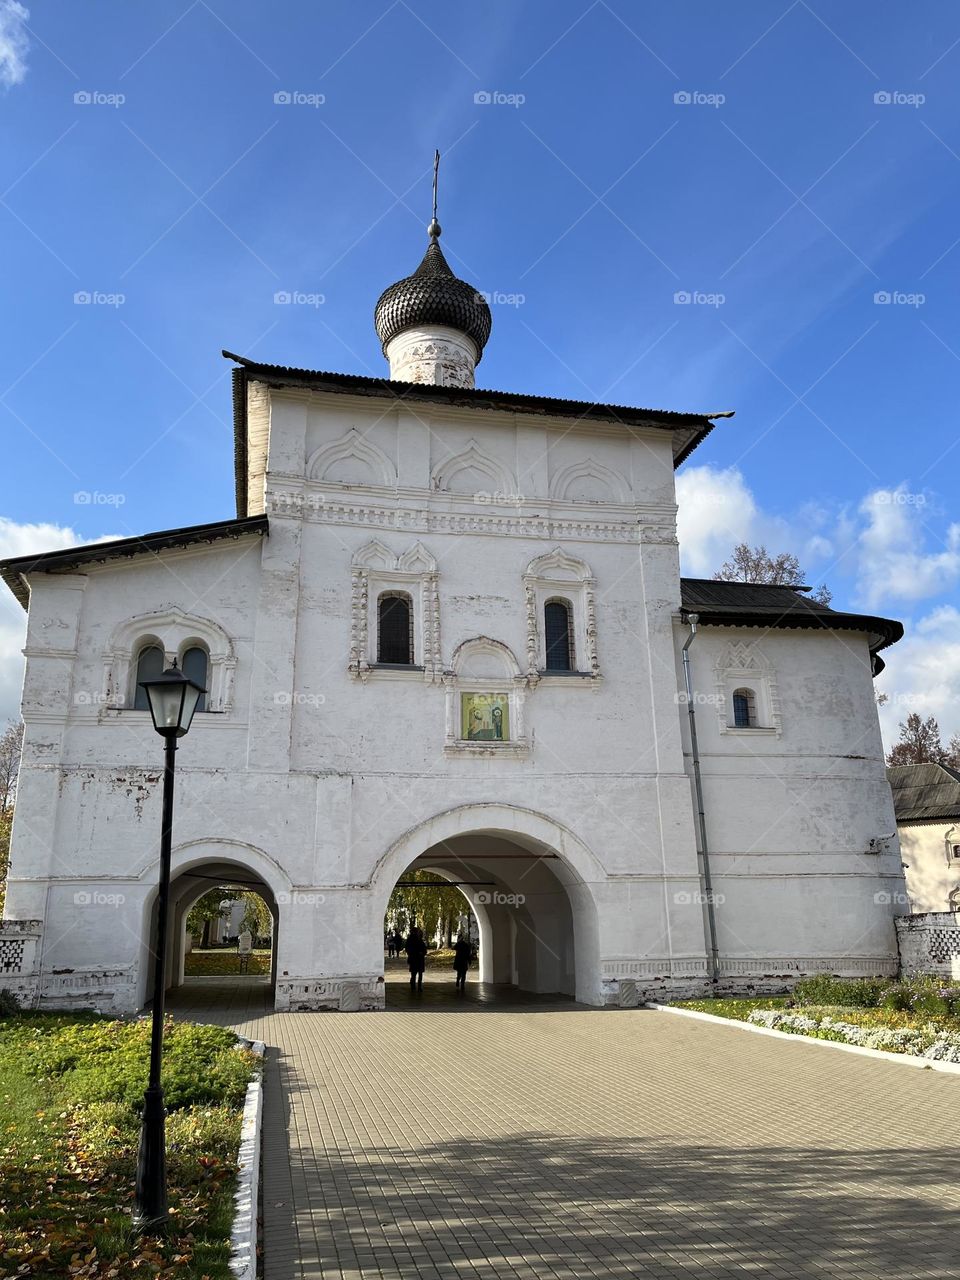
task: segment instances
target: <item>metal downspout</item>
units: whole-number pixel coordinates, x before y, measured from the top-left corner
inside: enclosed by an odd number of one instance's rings
[[[719,956],[714,899],[710,869],[695,709],[689,654],[689,649],[697,633],[698,613],[691,613],[686,616],[690,626],[690,634],[682,647],[681,651],[690,736],[697,818],[698,843],[701,862],[701,879],[705,899],[709,944],[709,957],[710,979],[715,984],[719,979]]]

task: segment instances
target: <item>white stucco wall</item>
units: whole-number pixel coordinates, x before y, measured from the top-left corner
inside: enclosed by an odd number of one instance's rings
[[[642,993],[703,986],[707,965],[683,705],[678,697],[679,585],[670,434],[483,410],[479,411],[254,386],[250,386],[250,495],[268,510],[271,533],[92,567],[84,574],[33,575],[24,710],[27,732],[7,907],[10,917],[44,921],[37,953],[46,999],[130,1009],[143,997],[157,869],[161,745],[145,713],[117,707],[133,677],[123,668],[138,635],[156,635],[172,657],[194,632],[216,653],[218,710],[199,716],[179,748],[174,860],[175,898],[183,906],[210,869],[257,879],[276,912],[277,1003],[294,1008],[382,1002],[382,914],[394,882],[413,861],[488,882],[511,903],[490,907],[490,937],[500,939],[499,975],[527,974],[533,990],[568,990],[589,1003],[615,1002],[634,981]],[[898,882],[898,854],[868,855],[869,838],[894,830],[864,638],[769,631],[759,639],[781,732],[747,737],[721,733],[714,706],[698,710],[725,982],[760,987],[820,966],[848,973],[888,971],[895,963],[890,886]],[[418,604],[417,672],[377,671],[362,629],[384,575],[395,574]],[[576,604],[578,675],[539,678],[531,624],[553,577]],[[459,692],[493,683],[507,691],[523,740],[503,750],[455,742]],[[692,650],[696,688],[714,692],[718,657],[734,639],[755,646],[759,636],[703,628]]]
[[[960,846],[960,822],[924,822],[920,823],[901,823],[899,830],[900,842],[911,911],[919,913],[952,911],[960,908],[960,898],[953,897],[960,891],[960,859],[953,855],[953,846]]]

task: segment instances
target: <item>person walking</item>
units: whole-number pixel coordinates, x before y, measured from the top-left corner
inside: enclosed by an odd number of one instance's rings
[[[408,959],[408,966],[410,973],[410,984],[411,990],[422,990],[427,947],[423,934],[419,927],[413,926],[410,931],[405,948]]]
[[[460,933],[454,946],[454,968],[456,976],[456,989],[458,993],[465,992],[465,984],[466,974],[472,958],[472,947],[469,941]]]

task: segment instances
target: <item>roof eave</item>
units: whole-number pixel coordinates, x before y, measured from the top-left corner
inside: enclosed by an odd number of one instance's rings
[[[734,417],[734,410],[708,414],[691,414],[571,400],[484,389],[470,389],[401,382],[358,375],[338,374],[262,364],[224,349],[221,354],[239,366],[234,375],[235,466],[238,514],[246,511],[246,385],[252,379],[277,387],[298,386],[347,395],[392,397],[398,400],[445,404],[474,410],[485,409],[604,422],[629,427],[670,430],[675,438],[674,468],[678,467],[712,430],[717,419]],[[680,444],[680,438],[685,429],[689,432]]]
[[[153,532],[135,537],[81,545],[38,554],[10,558],[0,561],[0,576],[25,610],[29,608],[29,590],[28,575],[34,573],[65,573],[87,564],[103,563],[109,560],[159,552],[202,543],[210,543],[251,534],[264,535],[269,532],[267,516],[263,515]]]

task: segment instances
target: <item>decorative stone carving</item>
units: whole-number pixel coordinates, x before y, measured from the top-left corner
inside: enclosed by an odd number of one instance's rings
[[[116,628],[103,655],[100,708],[109,711],[122,709],[133,705],[134,657],[145,644],[154,643],[163,650],[168,664],[176,659],[181,663],[185,650],[196,645],[205,649],[208,655],[208,685],[207,708],[209,712],[227,713],[233,709],[237,658],[232,641],[218,622],[200,615],[185,613],[175,607],[130,617]]]
[[[376,669],[377,623],[375,613],[379,596],[385,590],[407,587],[413,604],[414,616],[414,665],[422,670],[423,679],[428,683],[438,683],[442,675],[440,635],[440,612],[437,562],[420,541],[399,556],[378,540],[373,540],[353,555],[351,570],[351,637],[348,669],[355,678],[365,681]],[[392,677],[407,676],[406,672],[391,672]]]
[[[405,330],[389,343],[386,351],[390,364],[390,378],[396,381],[468,388],[475,387],[474,372],[478,352],[475,345],[469,337],[452,329],[437,326]]]
[[[349,430],[341,439],[324,445],[315,451],[307,461],[306,474],[308,479],[339,484],[353,484],[395,488],[397,483],[396,467],[385,454],[354,427]]]
[[[611,470],[593,459],[586,459],[565,468],[552,479],[550,490],[552,497],[562,501],[577,502],[626,504],[630,500],[624,481]]]
[[[526,644],[528,676],[542,677],[546,663],[545,642],[542,632],[541,620],[545,603],[552,596],[559,596],[569,601],[574,613],[574,656],[577,670],[590,675],[596,681],[601,679],[597,642],[597,630],[594,577],[585,562],[570,555],[559,546],[528,563],[523,579],[526,608],[527,633]]]
[[[475,497],[483,496],[489,499],[498,498],[507,500],[516,493],[516,482],[504,466],[484,451],[475,440],[471,439],[462,451],[439,462],[433,469],[431,479],[432,489],[465,494]],[[480,488],[485,483],[489,488]]]
[[[755,733],[765,730],[779,737],[782,731],[781,703],[775,671],[756,643],[733,641],[721,651],[715,666],[716,703],[720,733]],[[753,691],[757,703],[758,725],[749,729],[737,729],[732,725],[731,702],[733,692],[742,685]]]

